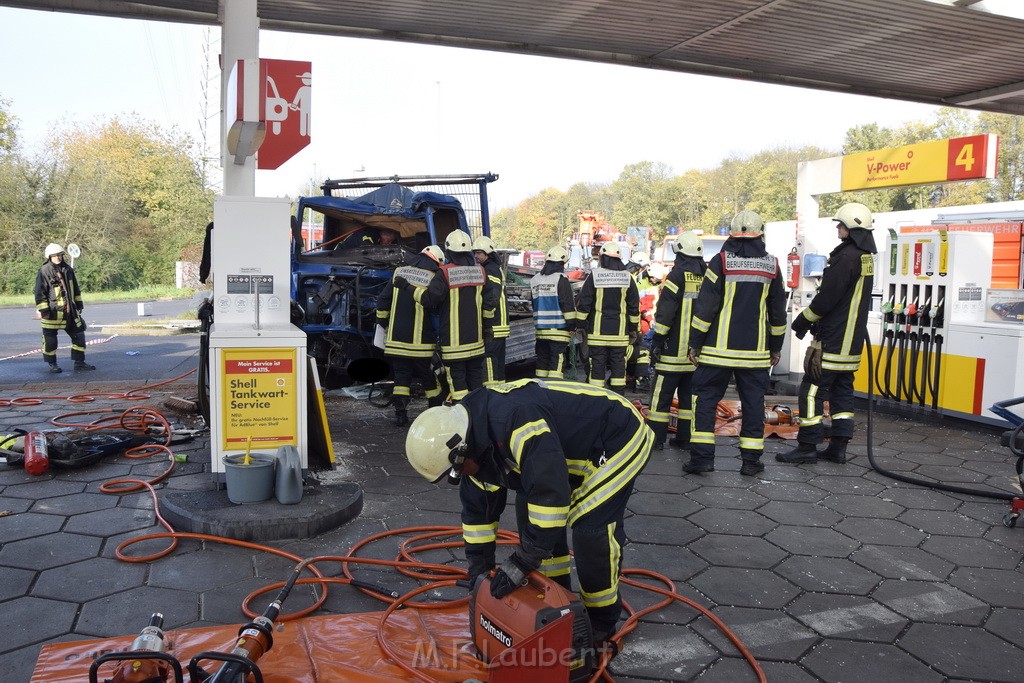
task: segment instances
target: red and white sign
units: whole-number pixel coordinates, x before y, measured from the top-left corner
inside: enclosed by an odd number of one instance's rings
[[[267,125],[266,136],[257,155],[257,169],[274,170],[310,144],[311,98],[311,62],[286,60],[260,59],[260,80],[264,88],[263,96],[265,119]]]
[[[239,60],[229,77],[227,111],[235,117],[229,135],[229,150],[232,134],[238,139],[244,139],[246,126],[260,124],[258,134],[253,127],[250,137],[257,137],[257,169],[270,170],[278,168],[310,143],[311,95],[311,62],[262,59]],[[243,157],[252,153],[247,146],[241,145]]]

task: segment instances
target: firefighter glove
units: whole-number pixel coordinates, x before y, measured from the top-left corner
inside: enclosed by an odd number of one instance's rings
[[[404,290],[410,288],[411,286],[408,280],[400,276],[396,276],[393,280],[393,287]]]
[[[539,568],[539,563],[517,550],[498,568],[492,580],[490,589],[492,597],[499,599],[504,597],[511,593],[520,586],[525,584],[527,574]]]
[[[664,347],[665,341],[663,337],[655,336],[652,342],[650,352],[651,366],[655,365],[660,362],[660,359],[664,351]]]
[[[635,345],[639,336],[639,332],[635,329],[631,329],[628,333],[628,339],[630,345]]]
[[[811,380],[820,380],[822,373],[822,349],[820,341],[815,340],[810,345],[805,354],[804,363],[804,371]]]
[[[687,356],[691,363],[696,366],[699,365],[699,354],[697,350],[693,348],[689,348],[687,352]]]
[[[489,326],[484,326],[482,332],[484,341],[489,341],[493,340],[494,336],[493,331],[493,327]]]
[[[802,314],[798,314],[791,324],[791,328],[798,339],[803,339],[807,332],[811,329],[812,322]]]

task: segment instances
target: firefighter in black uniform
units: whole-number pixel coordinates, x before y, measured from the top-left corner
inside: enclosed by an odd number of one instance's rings
[[[44,250],[46,260],[38,272],[34,289],[36,308],[40,315],[43,340],[43,354],[51,373],[58,373],[62,371],[56,360],[56,351],[58,347],[57,332],[64,329],[71,339],[71,356],[76,371],[92,371],[96,367],[85,362],[85,334],[86,326],[81,314],[84,307],[80,288],[72,267],[64,262],[64,248],[51,242]]]
[[[548,250],[541,272],[531,278],[530,283],[535,332],[536,376],[542,378],[562,379],[564,373],[563,366],[564,355],[579,319],[576,309],[571,285],[564,273],[564,267],[569,258],[568,250],[560,245]]]
[[[707,265],[703,259],[702,239],[694,232],[684,232],[672,244],[675,260],[672,269],[666,278],[656,308],[651,356],[655,371],[648,421],[655,435],[655,449],[662,449],[666,441],[672,401],[678,395],[676,432],[671,445],[681,448],[689,448],[693,415],[692,406],[691,381],[695,367],[688,357],[690,331],[693,309]]]
[[[590,367],[589,384],[596,386],[605,387],[606,372],[610,373],[610,388],[623,394],[626,384],[626,348],[635,343],[639,333],[639,295],[635,281],[620,258],[619,246],[613,242],[607,242],[600,247],[600,264],[587,277],[580,291],[576,306],[579,316],[579,323],[586,337]]]
[[[778,461],[788,463],[813,463],[819,458],[845,464],[847,445],[854,432],[853,393],[854,374],[858,369],[865,339],[865,327],[873,283],[875,246],[872,215],[868,207],[859,203],[847,203],[835,215],[840,243],[831,253],[818,290],[809,306],[796,316],[791,327],[800,340],[810,330],[815,341],[799,390],[800,423],[797,447],[787,453],[775,455]],[[818,454],[816,447],[823,439],[822,413],[824,400],[829,400],[832,425],[831,438],[826,449]]]
[[[395,426],[405,426],[408,422],[407,411],[410,399],[410,385],[414,376],[422,381],[429,405],[439,405],[441,387],[430,365],[438,342],[433,317],[416,301],[415,290],[428,287],[443,261],[443,251],[437,245],[431,245],[409,259],[409,264],[395,269],[394,278],[401,277],[413,286],[403,289],[394,285],[385,288],[378,301],[377,322],[387,330],[384,352],[392,367],[394,382],[392,401],[396,413]]]
[[[750,477],[764,470],[761,460],[764,446],[764,397],[769,383],[769,368],[778,363],[786,329],[786,298],[783,280],[777,259],[767,253],[763,236],[764,224],[756,212],[745,210],[736,214],[730,226],[730,236],[719,255],[712,259],[705,274],[694,309],[688,355],[697,368],[693,378],[694,422],[690,448],[691,458],[682,468],[687,474],[714,471],[715,433],[717,407],[733,375],[741,403],[742,419],[739,443],[742,460],[741,473]]]
[[[618,589],[624,531],[623,519],[634,481],[648,461],[653,438],[640,413],[624,398],[606,389],[568,381],[527,379],[493,386],[471,393],[459,406],[430,408],[414,420],[407,437],[406,453],[410,463],[426,479],[438,482],[451,468],[459,476],[464,540],[471,579],[494,568],[497,531],[509,488],[518,492],[516,505],[520,545],[498,568],[491,583],[491,594],[499,598],[513,591],[530,571],[538,570],[569,588],[569,558],[565,527],[571,528],[582,601],[587,609],[598,643],[612,635],[622,607]]]
[[[486,297],[496,302],[495,308],[489,310],[485,308],[483,312],[485,323],[484,329],[485,337],[484,385],[505,382],[505,372],[506,341],[510,333],[505,286],[504,274],[493,242],[490,237],[480,236],[473,242],[473,250],[476,260],[487,272],[488,282],[485,289],[491,290]]]
[[[484,330],[483,309],[496,306],[484,293],[487,278],[485,270],[476,263],[472,253],[470,236],[465,231],[453,230],[445,240],[445,263],[434,276],[427,288],[415,288],[413,298],[426,309],[439,314],[439,341],[452,399],[456,401],[461,400],[471,390],[483,385]],[[401,277],[392,280],[397,288],[408,288],[414,286]]]

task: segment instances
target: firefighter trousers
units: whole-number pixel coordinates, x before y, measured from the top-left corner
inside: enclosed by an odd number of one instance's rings
[[[563,362],[565,353],[569,342],[538,338],[535,343],[536,363],[536,377],[562,379],[564,371]]]
[[[84,327],[79,325],[77,317],[66,321],[64,329],[70,338],[71,342],[71,350],[70,355],[73,362],[83,362],[85,358],[85,350],[86,344]],[[57,362],[56,353],[58,346],[58,329],[44,327],[42,331],[44,360],[51,365]]]
[[[698,464],[713,463],[715,452],[715,432],[718,404],[727,389],[730,378],[734,376],[741,404],[742,418],[739,443],[742,458],[746,461],[758,461],[763,453],[764,445],[764,398],[769,382],[769,372],[767,368],[736,368],[701,365],[695,370],[693,379],[694,413],[690,447],[691,461]]]
[[[444,364],[451,397],[454,401],[458,401],[465,397],[470,391],[479,388],[483,385],[483,357],[458,360],[445,360]]]
[[[805,373],[799,389],[799,401],[800,423],[798,438],[799,443],[816,445],[822,443],[824,437],[823,414],[823,401],[829,401],[831,424],[831,436],[836,437],[851,438],[854,430],[854,373],[823,370],[820,379],[815,382],[810,380]]]
[[[693,372],[673,373],[657,371],[653,385],[648,420],[656,436],[656,443],[664,443],[667,435],[667,428],[670,421],[670,411],[673,399],[678,395],[677,417],[675,441],[679,443],[689,442],[692,429],[693,413],[693,403],[691,391]]]
[[[503,337],[495,337],[485,341],[484,374],[484,385],[499,384],[505,382],[505,370],[506,344],[507,338]]]
[[[588,351],[590,364],[589,384],[597,386],[604,387],[606,375],[610,376],[608,383],[611,389],[620,393],[624,392],[626,384],[626,345],[620,346],[596,346],[591,344]]]
[[[408,398],[411,394],[410,388],[413,379],[418,378],[421,382],[427,399],[436,398],[441,392],[441,387],[436,375],[431,368],[431,358],[426,358],[395,356],[385,356],[392,366],[394,383],[393,396]]]

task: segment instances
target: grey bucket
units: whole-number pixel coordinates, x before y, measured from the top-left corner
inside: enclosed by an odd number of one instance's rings
[[[249,465],[244,464],[245,454],[227,455],[222,458],[225,469],[225,478],[228,498],[230,502],[238,504],[265,502],[274,496],[275,474],[275,465],[276,459],[272,453],[251,453]]]

